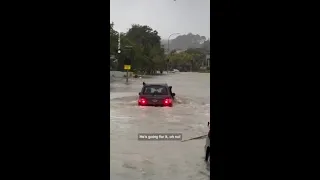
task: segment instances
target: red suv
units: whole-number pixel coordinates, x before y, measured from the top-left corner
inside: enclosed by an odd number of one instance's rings
[[[143,86],[141,92],[139,92],[139,96],[138,105],[141,106],[167,106],[172,107],[174,98],[175,97],[175,93],[172,93],[172,86],[168,86],[167,84],[149,84],[143,83]]]

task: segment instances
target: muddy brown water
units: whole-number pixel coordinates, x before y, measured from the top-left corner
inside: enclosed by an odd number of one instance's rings
[[[111,161],[110,164],[111,180],[118,180],[137,179],[145,180],[198,180],[209,179],[210,173],[208,164],[204,162],[204,151],[205,139],[195,140],[183,142],[177,141],[138,141],[138,133],[182,133],[182,139],[186,139],[206,134],[208,131],[207,122],[209,121],[210,105],[210,74],[206,73],[179,73],[175,74],[165,75],[146,79],[131,79],[127,85],[123,79],[110,84],[110,136],[111,144],[110,157]],[[147,83],[167,83],[172,86],[173,92],[176,93],[176,101],[173,107],[141,107],[137,106],[138,93],[141,89],[143,80]]]

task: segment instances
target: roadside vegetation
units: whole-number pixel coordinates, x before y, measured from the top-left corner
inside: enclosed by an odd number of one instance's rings
[[[112,70],[124,71],[123,70],[125,59],[131,59],[131,71],[140,74],[146,74],[151,75],[156,74],[157,71],[161,73],[167,70],[177,69],[181,71],[198,71],[207,72],[211,70],[206,65],[206,55],[210,53],[210,40],[206,40],[205,36],[194,35],[190,33],[187,35],[181,35],[174,39],[170,43],[170,50],[166,49],[167,44],[165,44],[166,40],[162,40],[157,31],[148,26],[135,24],[126,32],[120,34],[121,44],[121,53],[118,53],[118,41],[119,33],[114,28],[114,24],[110,23],[110,66]]]

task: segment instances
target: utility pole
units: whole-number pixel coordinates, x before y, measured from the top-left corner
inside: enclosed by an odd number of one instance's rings
[[[129,71],[131,68],[132,51],[131,53],[132,49],[132,46],[125,46],[124,49],[126,50],[130,49],[130,55],[131,57],[129,57],[125,52],[125,56],[124,59],[125,57],[124,61],[125,60],[124,64],[124,68],[126,71],[126,81],[128,84],[129,72]],[[118,42],[118,53],[120,56],[121,52],[121,34],[119,31]]]
[[[118,42],[118,54],[122,53],[121,52],[121,51],[120,48],[121,50],[120,45],[120,35],[121,33],[119,31]]]
[[[120,38],[120,34],[121,34],[119,30],[118,37],[118,52],[117,50],[118,56],[117,57],[118,61],[119,62],[119,61],[121,57],[121,53]],[[119,65],[119,63],[118,62],[117,67],[116,70],[120,70],[121,67]]]
[[[170,50],[169,47],[170,41],[170,37],[173,35],[177,35],[181,33],[174,33],[170,35],[169,34],[167,47],[168,49],[168,61],[169,61]],[[169,71],[168,70],[168,64],[169,62],[167,62],[167,75]]]
[[[126,54],[127,54],[125,58],[126,58],[124,64],[125,62],[124,66],[125,71],[126,69],[126,81],[128,84],[129,72],[130,68],[131,70],[132,58],[133,60],[132,49],[134,47],[130,46],[125,46],[125,50],[129,50],[130,51],[129,56],[127,52]]]

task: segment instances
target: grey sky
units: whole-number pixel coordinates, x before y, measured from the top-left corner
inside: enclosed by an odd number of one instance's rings
[[[210,0],[137,0],[110,0],[110,22],[114,22],[116,31],[126,32],[130,28],[132,24],[148,25],[155,30],[157,30],[162,39],[167,39],[170,34],[177,33],[185,34],[190,33],[202,35],[208,38],[210,35]]]

